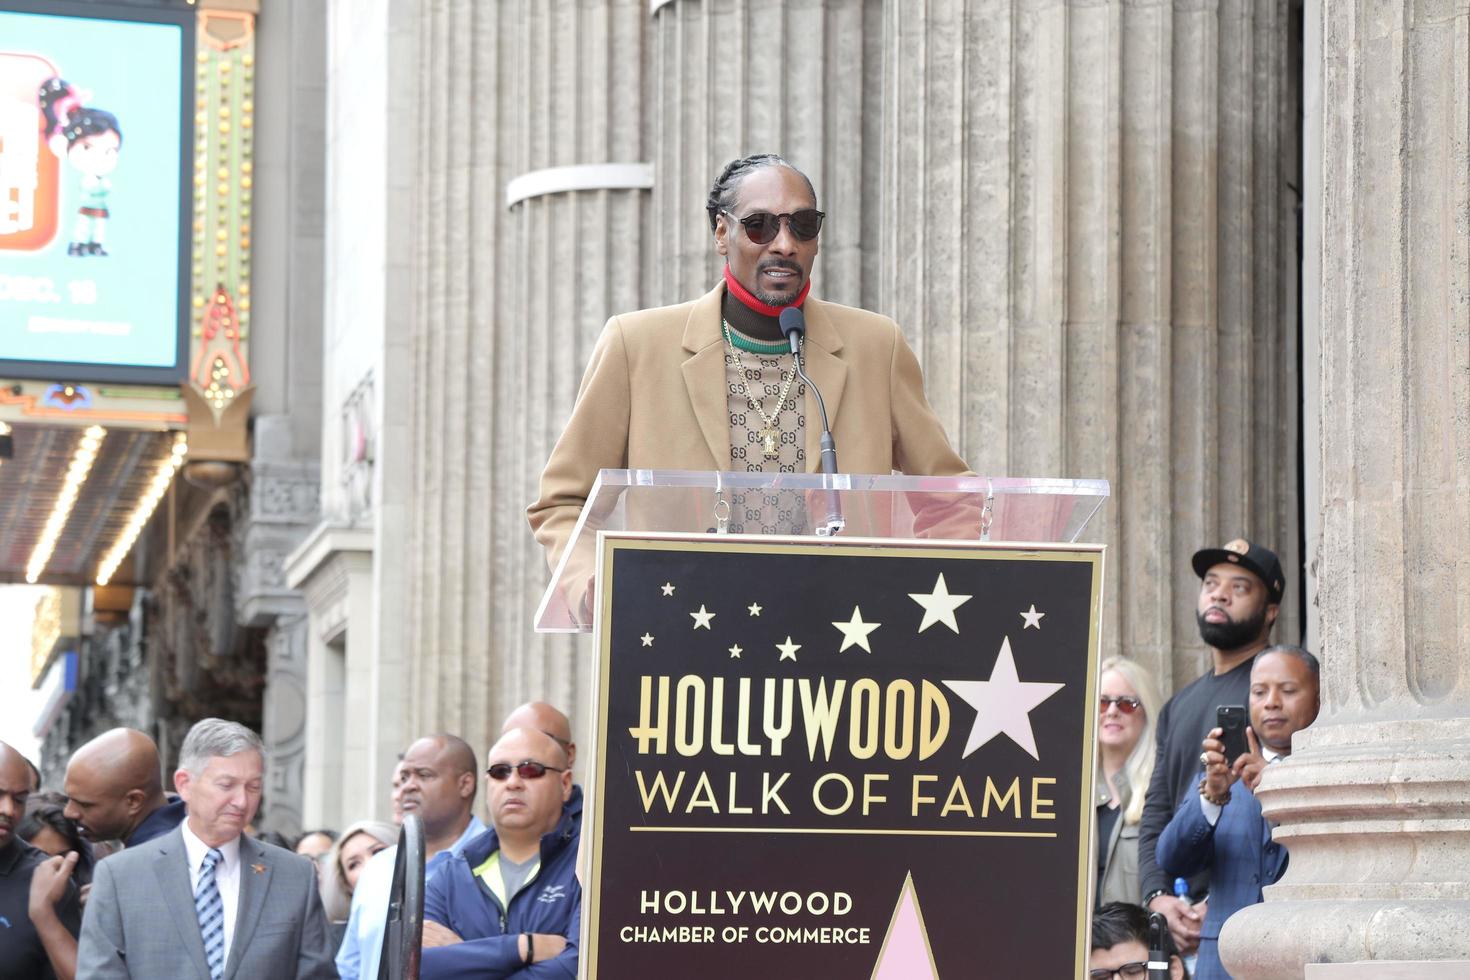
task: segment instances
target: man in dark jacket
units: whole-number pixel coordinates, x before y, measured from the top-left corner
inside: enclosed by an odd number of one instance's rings
[[[63,787],[69,800],[63,815],[79,824],[90,841],[122,840],[131,848],[165,835],[179,826],[187,814],[183,800],[170,800],[164,792],[159,755],[154,741],[143,732],[127,728],[114,728],[98,736],[76,750],[68,763]]]
[[[424,979],[470,977],[494,980],[572,980],[577,974],[581,891],[576,872],[582,800],[574,786],[567,756],[561,745],[541,730],[518,728],[505,733],[488,754],[487,805],[493,828],[474,840],[430,882],[426,894],[421,975]]]
[[[1156,724],[1156,759],[1139,828],[1139,870],[1143,904],[1147,910],[1164,913],[1179,951],[1187,955],[1197,948],[1206,908],[1191,905],[1172,894],[1173,877],[1157,864],[1156,847],[1159,836],[1181,804],[1193,795],[1201,773],[1200,742],[1216,724],[1218,706],[1248,704],[1251,668],[1257,654],[1267,646],[1279,611],[1285,585],[1280,560],[1270,548],[1239,538],[1219,548],[1204,548],[1192,557],[1192,567],[1202,580],[1197,602],[1197,622],[1201,638],[1209,648],[1211,669],[1176,693],[1161,711]],[[1191,882],[1190,892],[1197,900],[1207,887],[1202,876]]]

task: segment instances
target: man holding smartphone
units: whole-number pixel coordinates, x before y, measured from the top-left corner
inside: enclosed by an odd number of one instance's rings
[[[1158,863],[1168,874],[1209,874],[1209,905],[1202,926],[1195,980],[1230,980],[1218,956],[1218,936],[1225,921],[1238,910],[1261,901],[1263,887],[1278,881],[1287,866],[1287,853],[1273,838],[1254,791],[1266,766],[1290,754],[1292,735],[1314,722],[1319,710],[1319,666],[1316,657],[1298,646],[1274,646],[1257,655],[1251,670],[1249,700],[1250,725],[1244,729],[1247,751],[1237,755],[1225,743],[1223,729],[1214,727],[1201,743],[1204,771],[1195,797],[1181,805],[1157,842]]]
[[[1196,950],[1207,909],[1200,903],[1193,905],[1173,895],[1173,877],[1157,863],[1155,848],[1160,835],[1182,803],[1195,794],[1202,767],[1200,759],[1202,739],[1217,726],[1217,708],[1222,705],[1245,705],[1249,698],[1251,667],[1257,655],[1268,645],[1285,585],[1279,558],[1270,548],[1239,538],[1220,548],[1206,548],[1194,554],[1191,565],[1202,580],[1197,602],[1197,621],[1201,637],[1210,649],[1211,669],[1173,696],[1158,715],[1156,759],[1139,831],[1139,865],[1143,906],[1166,915],[1175,942],[1185,955]],[[1208,884],[1205,875],[1191,881],[1190,894],[1203,895]]]

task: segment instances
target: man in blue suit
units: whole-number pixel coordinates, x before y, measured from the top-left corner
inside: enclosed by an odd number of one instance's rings
[[[1156,855],[1159,865],[1173,875],[1188,876],[1207,868],[1210,875],[1208,912],[1202,927],[1195,977],[1199,980],[1229,980],[1218,955],[1218,938],[1223,924],[1236,910],[1263,900],[1263,887],[1279,880],[1287,865],[1286,849],[1272,840],[1271,829],[1253,792],[1266,766],[1291,754],[1291,735],[1313,723],[1319,710],[1319,666],[1316,657],[1298,646],[1273,646],[1258,655],[1250,674],[1250,726],[1247,731],[1249,751],[1232,761],[1225,758],[1221,729],[1213,729],[1202,743],[1201,761],[1205,769],[1197,796],[1184,801],[1158,840]]]

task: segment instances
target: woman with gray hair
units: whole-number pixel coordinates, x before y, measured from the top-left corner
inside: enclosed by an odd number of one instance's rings
[[[1136,902],[1139,895],[1138,838],[1145,797],[1154,766],[1156,750],[1155,723],[1163,702],[1152,674],[1140,663],[1121,657],[1109,657],[1099,667],[1099,721],[1096,742],[1098,784],[1096,794],[1095,849],[1099,861],[1095,907],[1114,901]]]
[[[354,823],[345,830],[325,857],[321,878],[321,894],[324,907],[329,923],[344,923],[348,919],[351,899],[357,882],[368,860],[374,855],[398,842],[399,829],[390,823],[364,820]]]

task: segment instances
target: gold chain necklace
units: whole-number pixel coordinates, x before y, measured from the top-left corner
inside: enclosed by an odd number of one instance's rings
[[[759,433],[763,457],[769,459],[779,459],[779,435],[778,420],[796,376],[794,369],[788,373],[783,371],[784,383],[779,395],[775,415],[768,415],[761,402],[754,397],[747,383],[746,370],[741,353],[735,346],[728,321],[722,318],[722,324],[729,351],[736,357],[740,388],[750,406],[756,410],[765,424]]]

